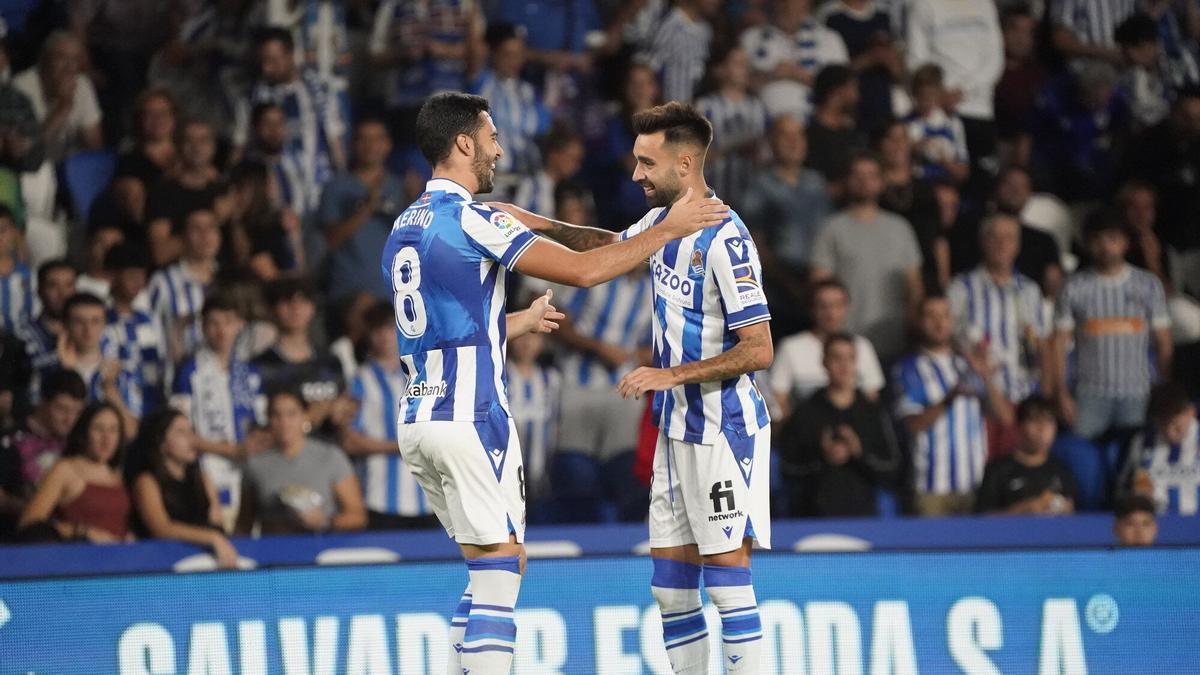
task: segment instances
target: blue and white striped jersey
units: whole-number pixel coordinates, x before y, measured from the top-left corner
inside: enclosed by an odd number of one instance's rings
[[[547,130],[549,123],[549,114],[533,85],[519,78],[500,79],[489,69],[483,71],[471,86],[472,91],[488,100],[493,120],[506,153],[497,161],[497,170],[506,173],[532,174],[540,165],[540,154],[535,138]]]
[[[1171,444],[1154,429],[1150,429],[1134,438],[1130,454],[1130,461],[1134,472],[1143,472],[1153,489],[1153,496],[1160,514],[1194,516],[1200,509],[1200,426],[1196,419],[1192,419],[1181,444]],[[1135,474],[1134,487],[1138,487],[1138,478]]]
[[[0,329],[12,333],[32,320],[36,296],[33,277],[28,267],[18,261],[10,273],[0,277]]]
[[[121,364],[123,370],[138,373],[143,387],[151,405],[156,404],[164,393],[162,389],[167,371],[167,345],[161,324],[147,313],[136,310],[125,316],[119,315],[115,308],[110,307],[107,312],[107,325],[103,342],[109,347],[106,355],[117,359]]]
[[[1115,47],[1115,29],[1123,21],[1134,13],[1138,4],[1136,0],[1059,0],[1052,5],[1053,10],[1052,22],[1069,30],[1079,40],[1087,45],[1101,47]]]
[[[653,40],[650,65],[660,75],[663,101],[672,101],[690,102],[704,74],[709,54],[713,31],[711,25],[702,19],[694,20],[677,7],[670,11],[662,22]]]
[[[556,448],[562,385],[562,375],[552,367],[536,366],[529,377],[523,376],[516,367],[508,369],[508,384],[510,404],[521,448],[527,483],[534,486],[540,486],[547,474],[550,459]]]
[[[922,118],[915,113],[907,119],[908,130],[918,161],[918,171],[921,178],[928,180],[934,180],[947,177],[946,169],[942,165],[946,160],[966,163],[969,159],[964,126],[957,115],[947,114],[943,109],[936,109]]]
[[[30,360],[30,365],[34,372],[40,371],[58,363],[57,344],[57,335],[49,329],[40,316],[39,317],[17,328],[16,335],[24,344]]]
[[[847,49],[840,35],[822,24],[814,17],[808,17],[794,33],[787,33],[770,22],[744,30],[738,42],[749,58],[752,68],[760,74],[770,75],[781,62],[796,63],[814,75],[825,65],[849,62]],[[769,79],[758,92],[772,117],[790,113],[806,120],[811,110],[810,92],[807,86],[795,80],[783,78]]]
[[[148,286],[151,316],[159,321],[167,335],[177,329],[182,340],[182,351],[178,354],[168,354],[172,361],[178,361],[198,348],[201,342],[201,314],[206,297],[208,286],[194,279],[183,262],[179,261],[160,270],[151,277]]]
[[[371,511],[406,516],[421,516],[432,512],[418,483],[398,451],[398,445],[395,452],[386,454],[373,454],[360,458],[357,462],[366,507]],[[353,425],[356,431],[376,440],[397,441],[397,413],[405,388],[406,378],[401,369],[389,370],[373,361],[360,366],[351,383],[350,397],[358,403],[358,409]]]
[[[181,364],[173,385],[171,406],[188,415],[197,434],[203,438],[215,441],[239,442],[245,439],[250,430],[265,418],[265,400],[263,396],[261,376],[253,365],[235,358],[228,365],[220,363],[216,354],[205,346]]]
[[[713,148],[719,152],[719,156],[710,159],[706,165],[706,179],[717,193],[727,196],[734,203],[738,203],[749,184],[751,175],[755,171],[756,147],[752,142],[764,138],[768,124],[767,108],[757,96],[748,95],[736,101],[717,93],[697,99],[696,107],[713,125]]]
[[[450,421],[482,421],[495,405],[509,413],[505,384],[505,274],[535,241],[536,236],[512,216],[474,201],[467,189],[447,179],[436,178],[428,182],[425,192],[396,219],[382,256],[382,272],[393,288],[400,353],[409,384],[401,403],[401,418],[404,423],[435,420]]]
[[[642,270],[636,276],[624,275],[604,284],[591,288],[572,289],[564,300],[563,305],[575,331],[587,337],[607,344],[616,345],[631,352],[650,343],[650,324],[653,311],[651,281],[649,275]],[[564,383],[567,387],[612,389],[635,364],[631,362],[620,368],[611,368],[592,354],[570,351],[560,360]]]
[[[981,400],[974,396],[960,395],[934,424],[911,440],[915,486],[918,493],[936,495],[973,492],[982,480],[987,454],[986,428]],[[921,413],[926,408],[941,402],[960,380],[972,381],[977,391],[983,386],[964,358],[951,352],[939,353],[922,351],[906,356],[895,366],[893,376],[897,395],[896,416],[902,418]]]
[[[987,340],[992,357],[997,364],[996,383],[1010,401],[1018,402],[1038,389],[1038,372],[1030,370],[1034,354],[1030,350],[1051,333],[1051,318],[1045,308],[1037,282],[1016,272],[1005,287],[999,286],[983,266],[954,277],[946,292],[956,327],[970,343]]]
[[[1056,304],[1056,329],[1073,333],[1075,339],[1076,377],[1074,390],[1078,393],[1119,398],[1145,396],[1155,377],[1151,362],[1151,331],[1170,327],[1164,290],[1158,278],[1147,271],[1127,265],[1121,273],[1108,277],[1090,269],[1072,274],[1066,281]]]
[[[653,361],[656,368],[667,368],[717,356],[737,343],[735,330],[771,319],[761,283],[761,268],[756,249],[742,220],[732,210],[727,221],[667,244],[650,258],[654,304]],[[744,438],[770,425],[766,404],[757,388],[753,373],[722,381],[683,385],[666,392],[655,392],[653,410],[660,430],[669,438],[697,444],[713,444],[720,433]],[[623,240],[658,224],[668,213],[666,208],[656,208],[620,235]]]
[[[481,20],[475,0],[383,0],[378,6],[369,42],[369,49],[372,55],[383,54],[399,45],[409,45],[429,40],[452,44],[463,44],[470,36],[472,25]],[[385,93],[388,105],[393,107],[416,106],[427,96],[443,91],[464,89],[466,66],[464,59],[424,57],[396,66]]]

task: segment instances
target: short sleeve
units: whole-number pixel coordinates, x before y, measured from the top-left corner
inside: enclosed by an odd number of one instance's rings
[[[495,210],[476,204],[469,204],[464,207],[461,220],[463,230],[473,247],[483,255],[498,262],[510,269],[534,242],[537,237],[524,224],[506,212]]]
[[[1171,322],[1168,312],[1167,303],[1164,289],[1161,282],[1156,278],[1151,277],[1149,281],[1151,285],[1151,300],[1148,307],[1150,315],[1149,317],[1151,328],[1158,330],[1170,328]]]
[[[663,213],[663,209],[653,209],[649,212],[641,219],[620,233],[618,238],[622,241],[633,237],[641,233],[660,220],[659,216]]]
[[[905,218],[896,216],[895,221],[898,247],[897,258],[905,271],[920,267],[923,261],[922,254],[912,226]]]
[[[328,468],[332,484],[336,484],[344,479],[348,476],[353,474],[353,468],[344,451],[340,448],[336,446],[330,446],[330,455]]]
[[[837,272],[835,244],[836,232],[836,227],[834,223],[827,221],[821,225],[814,241],[810,258],[810,263],[813,268],[818,267],[835,274]]]
[[[968,297],[966,286],[961,276],[954,278],[946,289],[946,296],[950,306],[951,314],[956,325],[962,325],[965,321],[967,311]]]
[[[1075,322],[1073,313],[1071,293],[1072,285],[1069,280],[1064,285],[1055,304],[1054,326],[1059,331],[1072,331],[1075,327]]]
[[[864,391],[873,392],[880,392],[886,384],[885,379],[878,355],[870,341],[864,337],[860,337],[856,342],[857,346],[857,367],[861,387]]]
[[[720,231],[709,250],[709,265],[721,295],[725,310],[726,327],[731,331],[771,319],[761,281],[762,275],[757,252],[749,236],[732,227],[725,227]]]
[[[1022,321],[1033,329],[1034,335],[1039,338],[1045,338],[1051,333],[1052,319],[1048,312],[1046,304],[1043,302],[1039,288],[1033,280],[1025,279],[1026,283],[1021,292],[1022,311],[1027,315],[1022,317]]]
[[[919,374],[913,364],[901,362],[893,371],[893,380],[896,391],[896,400],[894,406],[895,416],[900,419],[922,413],[927,406],[926,398]]]

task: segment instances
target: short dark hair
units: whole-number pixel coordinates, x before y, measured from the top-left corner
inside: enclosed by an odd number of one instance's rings
[[[77,274],[77,271],[73,265],[64,258],[57,258],[46,261],[39,266],[37,272],[37,280],[39,287],[46,285],[49,275],[56,271],[65,269]]]
[[[223,311],[232,312],[241,317],[241,311],[237,305],[227,293],[218,292],[208,297],[205,301],[201,313],[202,319],[206,319],[214,312]]]
[[[1117,44],[1123,47],[1134,47],[1150,43],[1157,43],[1159,39],[1158,27],[1157,22],[1145,13],[1136,12],[1117,25],[1114,34],[1114,39]]]
[[[256,49],[260,48],[270,42],[280,42],[285,49],[290,52],[294,50],[294,41],[290,31],[280,27],[266,27],[260,29],[256,32],[254,41]]]
[[[315,303],[316,291],[314,286],[310,280],[304,277],[280,279],[269,284],[266,288],[265,295],[268,306],[273,307],[283,302],[288,301],[298,296]]]
[[[1046,396],[1039,394],[1034,394],[1022,400],[1017,406],[1016,415],[1018,423],[1022,423],[1035,418],[1043,418],[1045,417],[1056,418],[1056,412],[1054,404]]]
[[[810,304],[815,301],[818,294],[822,291],[830,289],[835,289],[841,291],[849,299],[849,291],[845,284],[838,279],[833,277],[829,277],[816,282],[812,285],[810,295]]]
[[[938,290],[927,294],[923,296],[918,304],[918,314],[922,314],[931,303],[937,301],[948,302],[948,296]]]
[[[278,110],[283,113],[283,108],[277,103],[271,101],[268,101],[255,104],[251,111],[250,118],[250,128],[257,127],[264,115],[271,110]]]
[[[827,356],[831,347],[836,344],[847,344],[852,347],[856,347],[854,336],[846,332],[836,332],[827,336],[823,344],[823,359]]]
[[[497,21],[489,24],[485,33],[484,40],[490,49],[496,49],[505,42],[511,39],[519,39],[523,41],[526,36],[524,27],[519,27],[511,23],[503,21]]]
[[[1116,232],[1128,236],[1123,220],[1119,214],[1110,208],[1101,208],[1093,211],[1086,216],[1082,226],[1082,230],[1085,242],[1104,234]]]
[[[594,198],[592,193],[585,187],[579,183],[569,180],[560,182],[555,188],[554,193],[554,201],[556,209],[560,207],[563,202],[574,199],[583,202],[586,207],[590,210],[594,205]]]
[[[1126,494],[1116,500],[1114,507],[1114,514],[1116,519],[1120,520],[1139,512],[1151,514],[1153,517],[1157,512],[1156,505],[1152,499],[1146,496],[1138,494]]]
[[[371,306],[365,313],[363,317],[363,324],[368,331],[373,331],[382,327],[394,325],[395,321],[395,311],[391,303],[384,300],[380,300]]]
[[[1164,423],[1187,410],[1192,403],[1187,391],[1182,385],[1174,382],[1163,382],[1154,386],[1151,390],[1147,406],[1147,416],[1152,423]]]
[[[420,151],[425,158],[433,167],[447,159],[458,135],[463,134],[472,136],[478,131],[482,124],[480,113],[491,111],[487,98],[458,92],[445,92],[429,97],[419,111],[416,122],[416,134]]]
[[[707,149],[713,138],[713,131],[711,123],[691,105],[675,101],[671,101],[635,114],[632,119],[633,130],[638,136],[663,132],[666,142],[670,144],[687,143],[698,146],[703,150]]]
[[[103,300],[92,293],[78,292],[68,298],[63,306],[63,318],[69,317],[71,312],[76,308],[90,306],[99,308],[103,311],[107,309]]]
[[[296,401],[303,410],[307,411],[309,406],[308,402],[297,388],[290,386],[282,385],[268,390],[267,397],[267,411],[271,410],[274,406],[276,400],[282,398],[290,398]]]
[[[55,368],[42,377],[40,389],[41,401],[48,402],[61,395],[65,395],[76,400],[85,400],[88,394],[87,387],[82,378],[76,371],[63,368]]]
[[[123,242],[113,246],[105,255],[103,263],[104,269],[114,271],[130,269],[140,269],[149,270],[152,266],[150,256],[145,247],[131,242]]]
[[[833,64],[824,67],[817,74],[812,87],[812,102],[815,107],[821,106],[830,96],[833,92],[851,82],[855,79],[855,74],[849,67],[839,64]]]
[[[927,63],[917,68],[913,73],[911,77],[911,89],[914,93],[919,89],[930,86],[936,86],[940,87],[944,85],[944,72],[942,68],[936,64],[932,63]]]
[[[564,149],[576,144],[581,144],[582,140],[578,134],[568,126],[564,124],[555,124],[544,137],[541,143],[544,156]]]

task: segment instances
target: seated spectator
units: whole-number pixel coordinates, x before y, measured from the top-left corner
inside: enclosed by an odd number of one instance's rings
[[[180,143],[179,162],[148,194],[146,208],[146,235],[154,266],[167,265],[181,254],[183,247],[182,237],[188,213],[203,209],[223,211],[217,204],[225,190],[221,175],[214,162],[216,147],[215,131],[209,123],[193,119],[183,125]]]
[[[222,236],[215,214],[209,210],[195,210],[186,217],[183,238],[184,248],[178,261],[155,272],[149,283],[150,314],[160,322],[166,335],[168,354],[172,362],[177,362],[195,352],[200,343],[200,316],[209,288],[214,282],[218,267],[217,256],[221,248]]]
[[[69,155],[82,150],[99,149],[103,143],[101,124],[102,116],[92,81],[85,72],[86,58],[84,47],[76,36],[66,31],[57,31],[46,38],[36,65],[14,76],[12,84],[28,98],[41,125],[46,149],[46,160],[55,165]]]
[[[304,267],[305,244],[299,215],[289,208],[276,205],[272,197],[270,179],[265,166],[255,161],[244,161],[233,167],[229,175],[229,246],[224,252],[235,267],[247,269],[262,281],[272,281],[286,274],[300,273]]]
[[[0,290],[0,329],[10,334],[33,321],[34,297],[33,278],[30,270],[18,257],[18,249],[21,239],[21,234],[13,213],[6,205],[0,203]]]
[[[781,409],[780,422],[788,419],[795,404],[803,402],[828,383],[828,374],[824,363],[825,343],[832,335],[843,334],[845,321],[849,311],[851,299],[844,285],[831,277],[816,283],[811,292],[811,311],[814,324],[812,329],[785,338],[779,343],[770,372],[771,389]],[[853,335],[853,344],[856,357],[856,386],[869,400],[875,400],[886,382],[876,353],[870,342],[860,335]]]
[[[1110,64],[1099,62],[1088,62],[1080,65],[1076,72],[1050,82],[1037,101],[1031,125],[1033,140],[1031,164],[1035,182],[1067,201],[1097,200],[1109,197],[1116,186],[1117,162],[1131,128],[1131,117],[1125,100],[1117,94],[1117,73]]]
[[[804,402],[785,426],[779,444],[784,475],[791,489],[789,515],[836,517],[877,515],[877,490],[889,486],[899,467],[900,453],[885,410],[858,387],[860,357],[856,349],[857,338],[845,333],[832,333],[824,339],[822,362],[829,382]]]
[[[148,411],[165,400],[165,388],[169,368],[166,339],[161,326],[149,313],[149,301],[146,289],[150,260],[144,249],[135,244],[120,244],[112,248],[105,257],[104,266],[111,281],[110,294],[106,318],[106,341],[109,348],[114,351],[123,371],[137,374],[141,382],[144,410]]]
[[[144,222],[147,197],[153,189],[157,188],[164,177],[174,170],[179,159],[176,141],[178,107],[173,97],[165,89],[148,89],[139,95],[134,105],[134,116],[131,141],[118,156],[114,181],[128,183],[128,190],[132,200],[130,210],[136,222]]]
[[[132,483],[132,494],[139,526],[143,534],[160,539],[173,539],[210,549],[219,568],[236,569],[238,562],[237,552],[223,532],[220,504],[212,484],[205,476],[198,461],[199,453],[194,442],[195,434],[186,416],[179,412],[168,408],[155,413],[143,421],[139,442],[145,455],[146,470],[138,474]]]
[[[1031,177],[1027,169],[1017,166],[1009,166],[1001,170],[997,178],[992,200],[996,210],[1018,217],[1021,223],[1020,243],[1016,266],[1020,273],[1036,281],[1042,289],[1043,298],[1056,299],[1064,278],[1060,248],[1054,236],[1029,224],[1027,215],[1034,196]],[[952,242],[952,257],[956,273],[970,270],[980,263],[978,227],[956,233],[957,237]]]
[[[846,176],[853,158],[867,148],[868,138],[858,127],[856,117],[859,100],[859,92],[857,78],[849,67],[841,65],[831,65],[824,68],[817,74],[813,84],[812,95],[813,113],[809,119],[806,131],[808,149],[805,165],[818,172],[832,185],[835,196],[840,196],[841,183]]]
[[[814,87],[818,72],[832,64],[846,64],[849,60],[846,46],[839,34],[828,28],[812,15],[812,0],[784,0],[772,4],[772,20],[744,31],[740,39],[741,48],[750,56],[753,70],[762,81],[761,94],[771,117],[790,114],[803,120],[810,112],[808,104],[810,87]],[[857,115],[856,108],[850,114]]]
[[[497,162],[497,186],[511,187],[518,176],[534,174],[542,162],[536,140],[549,128],[550,118],[541,95],[533,85],[520,77],[527,61],[526,34],[523,29],[506,22],[496,22],[488,27],[485,38],[489,50],[488,63],[469,88],[472,92],[488,99],[495,124],[504,143],[504,153]]]
[[[1122,58],[1120,84],[1123,93],[1129,104],[1135,125],[1140,129],[1152,127],[1166,118],[1170,110],[1170,84],[1165,80],[1158,28],[1154,20],[1144,14],[1136,13],[1118,24],[1114,38],[1120,47]]]
[[[325,185],[317,214],[317,219],[329,251],[328,283],[325,287],[325,296],[337,302],[363,290],[380,299],[391,299],[391,285],[379,270],[379,259],[396,216],[403,208],[399,201],[403,194],[403,187],[399,177],[388,171],[386,161],[393,147],[386,125],[378,119],[364,118],[357,122],[352,143],[351,172],[337,174]]]
[[[1083,437],[1093,441],[1110,431],[1125,432],[1142,426],[1151,385],[1158,377],[1170,373],[1173,346],[1163,285],[1153,275],[1124,262],[1129,238],[1118,216],[1102,211],[1091,214],[1084,224],[1084,236],[1093,266],[1068,277],[1056,305],[1056,392],[1064,421]],[[1067,344],[1073,343],[1075,368],[1072,387],[1067,379]]]
[[[65,259],[54,259],[46,262],[39,266],[36,279],[37,285],[37,296],[41,309],[40,313],[30,322],[17,330],[17,334],[24,343],[33,371],[37,372],[50,366],[57,362],[57,347],[63,331],[63,312],[66,301],[75,293],[76,271]]]
[[[1150,498],[1139,495],[1129,495],[1118,499],[1114,512],[1115,517],[1113,531],[1119,545],[1127,547],[1145,547],[1154,545],[1158,532],[1154,502]]]
[[[117,543],[131,539],[129,527],[130,499],[122,478],[122,467],[125,439],[122,429],[121,413],[109,403],[98,401],[84,410],[70,432],[62,457],[46,474],[18,520],[18,528],[24,530],[27,538],[89,541],[93,543]]]
[[[750,182],[750,175],[759,154],[768,121],[767,111],[763,103],[751,90],[751,76],[747,52],[735,47],[713,56],[708,66],[714,89],[696,101],[696,107],[713,125],[713,141],[706,156],[705,165],[706,180],[715,192],[730,203],[739,206],[743,203],[742,197]]]
[[[39,400],[40,383],[52,370],[60,368],[77,372],[87,385],[90,401],[106,401],[121,413],[126,438],[136,433],[137,421],[145,410],[141,372],[137,370],[126,370],[117,355],[116,345],[105,344],[107,309],[103,301],[91,294],[77,293],[68,300],[64,309],[65,329],[57,347],[56,362],[34,374],[33,399]]]
[[[1000,19],[1004,48],[1005,63],[1003,72],[994,90],[995,117],[1000,144],[1002,165],[1026,165],[1030,151],[1027,126],[1037,97],[1047,77],[1045,69],[1038,57],[1038,20],[1025,5],[1002,7]]]
[[[831,217],[819,232],[813,246],[811,275],[815,282],[835,275],[844,283],[854,301],[847,318],[847,330],[864,335],[876,347],[885,363],[895,358],[903,351],[906,338],[906,318],[913,315],[924,293],[921,275],[921,254],[910,225],[902,218],[882,210],[878,205],[883,186],[879,161],[870,155],[860,155],[850,162],[846,184],[847,208]],[[873,251],[872,264],[864,266],[859,259],[863,251]]]
[[[340,449],[308,437],[312,424],[307,415],[306,402],[297,392],[281,391],[270,395],[268,406],[268,426],[272,447],[250,457],[246,462],[237,532],[248,535],[257,522],[263,534],[274,534],[358,530],[368,525],[359,484],[349,461]]]
[[[1043,396],[1035,395],[1024,400],[1018,405],[1016,415],[1019,438],[1013,453],[990,461],[985,469],[982,482],[976,494],[975,511],[981,513],[1062,515],[1074,512],[1076,486],[1070,468],[1049,454],[1057,433],[1057,420],[1053,403]]]
[[[267,302],[278,330],[278,338],[274,344],[253,360],[254,367],[262,374],[263,390],[269,392],[284,388],[295,391],[304,398],[308,418],[316,431],[328,436],[333,436],[333,429],[342,423],[345,384],[339,361],[313,341],[312,326],[316,314],[315,289],[306,280],[282,280],[270,285],[267,290]]]
[[[1123,486],[1136,494],[1153,498],[1158,514],[1193,516],[1200,512],[1200,456],[1196,453],[1200,445],[1200,426],[1197,422],[1196,410],[1185,389],[1178,384],[1166,383],[1157,385],[1151,390],[1147,413],[1148,427],[1133,438],[1122,482]]]
[[[404,397],[407,378],[401,364],[395,332],[395,315],[391,302],[380,301],[370,307],[363,318],[364,340],[366,344],[366,359],[353,375],[349,394],[357,406],[353,422],[343,430],[340,445],[356,464],[367,513],[367,528],[374,530],[437,527],[437,522],[420,486],[400,454],[397,436],[397,414],[399,401]]]
[[[904,68],[903,57],[888,15],[889,3],[870,0],[842,0],[822,4],[818,11],[824,24],[839,35],[845,44],[851,67],[859,74],[860,101],[858,116],[860,128],[870,134],[875,133],[893,119],[892,86],[903,77]]]
[[[917,174],[922,180],[947,180],[960,185],[969,175],[969,158],[964,127],[961,119],[945,105],[948,95],[945,88],[942,69],[935,64],[925,64],[912,73],[911,86],[914,109],[908,118],[908,131],[919,161]]]
[[[255,432],[262,415],[262,379],[255,367],[235,355],[235,344],[245,323],[236,306],[225,297],[216,295],[205,302],[202,313],[203,343],[195,354],[181,364],[174,380],[170,405],[187,415],[196,433],[196,447],[201,453],[201,467],[214,486],[222,509],[226,531],[230,531],[238,510],[241,481],[240,461],[248,455],[263,449],[269,441],[262,433]]]
[[[1017,259],[1020,237],[1020,224],[1014,216],[996,212],[983,220],[979,242],[983,263],[973,271],[956,276],[947,290],[959,342],[967,349],[982,349],[996,367],[996,384],[1010,402],[1016,404],[1038,390],[1051,387],[1053,382],[1052,319],[1043,307],[1040,291],[1036,283],[1016,270],[1013,263]]]
[[[0,531],[11,530],[21,512],[46,473],[62,455],[70,432],[86,403],[87,391],[83,380],[73,371],[57,370],[42,382],[42,399],[20,426],[0,437]]]
[[[508,399],[512,417],[520,443],[524,473],[526,503],[537,505],[545,495],[549,484],[549,468],[558,437],[563,391],[563,378],[557,369],[537,363],[543,352],[545,340],[541,333],[527,333],[509,338],[507,352]],[[633,418],[626,417],[621,421],[626,423]],[[582,420],[576,419],[575,423],[582,425]]]
[[[909,125],[901,121],[895,121],[884,127],[874,141],[875,149],[879,154],[884,183],[880,204],[884,209],[902,217],[910,224],[922,255],[922,284],[931,292],[944,288],[950,277],[950,254],[947,239],[948,230],[952,233],[955,220],[945,221],[942,205],[941,192],[956,190],[953,185],[945,181],[923,181],[913,153],[913,141],[909,135]],[[955,195],[955,217],[960,209]]]
[[[542,142],[544,160],[540,168],[522,180],[517,186],[514,196],[514,203],[535,213],[545,214],[554,213],[556,189],[577,174],[581,168],[584,155],[584,149],[581,139],[571,130],[563,126],[555,126]]]
[[[86,237],[83,266],[77,277],[75,288],[77,292],[92,294],[106,301],[109,297],[111,282],[110,276],[104,265],[105,256],[111,248],[126,241],[126,232],[116,223],[97,223],[90,227]]]
[[[983,350],[959,354],[953,348],[953,321],[949,303],[945,297],[931,295],[922,301],[919,311],[920,348],[904,358],[895,367],[894,382],[897,399],[895,413],[908,433],[912,456],[916,512],[927,517],[971,513],[975,494],[983,475],[987,451],[985,416],[995,419],[1005,427],[1012,423],[1012,407],[995,385],[994,372]]]

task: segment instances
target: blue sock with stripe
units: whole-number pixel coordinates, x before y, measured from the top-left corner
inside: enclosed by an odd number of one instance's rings
[[[473,597],[469,583],[455,610],[451,620],[449,633],[450,641],[450,648],[447,671],[448,675],[462,675],[461,656],[466,629]]]
[[[726,672],[738,672],[759,673],[759,656],[762,633],[760,617],[752,584],[751,568],[712,565],[704,564],[703,571],[705,590],[719,612],[722,623],[722,643]]]
[[[461,655],[461,675],[509,675],[515,646],[516,630],[514,619],[514,608],[519,592],[521,581],[518,556],[481,558],[467,561],[472,596],[466,624]]]
[[[677,675],[707,675],[709,651],[708,635],[699,588],[701,569],[699,565],[665,559],[653,558],[652,592],[659,606],[662,617],[664,641],[673,672]]]

